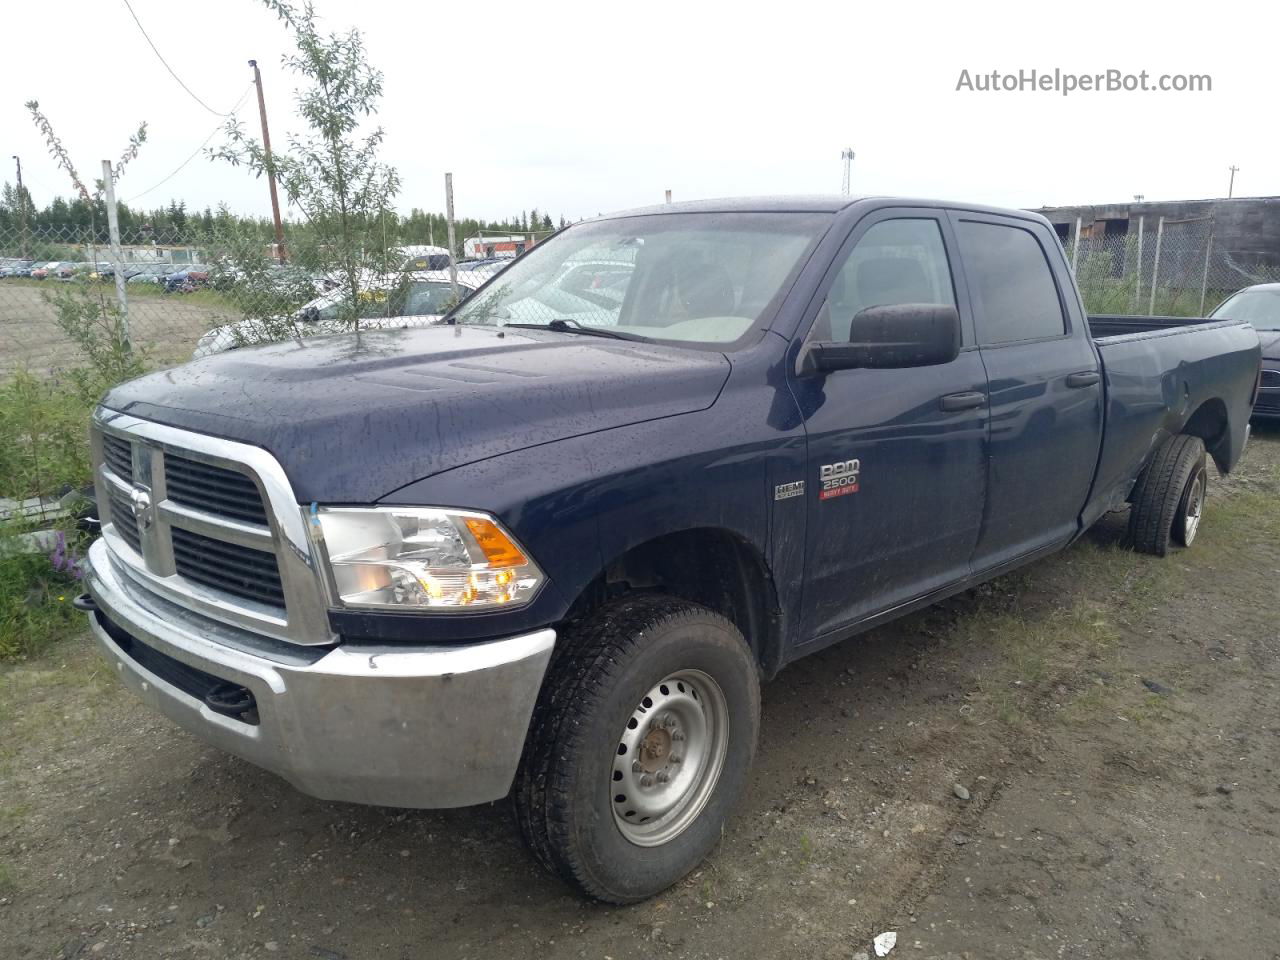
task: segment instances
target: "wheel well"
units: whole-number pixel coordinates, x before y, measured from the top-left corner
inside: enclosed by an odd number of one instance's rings
[[[740,630],[755,655],[764,676],[771,677],[781,666],[782,619],[775,585],[761,552],[747,541],[729,531],[716,528],[699,528],[668,534],[638,545],[614,559],[573,604],[568,619],[580,619],[606,601],[626,592],[636,590],[665,593],[708,607],[730,620]]]
[[[1229,421],[1225,403],[1220,398],[1211,398],[1203,403],[1186,422],[1180,432],[1192,436],[1198,437],[1204,442],[1206,450],[1224,472],[1222,458],[1225,454],[1224,448],[1229,438]]]

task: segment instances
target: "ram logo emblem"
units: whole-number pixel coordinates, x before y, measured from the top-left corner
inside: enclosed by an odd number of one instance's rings
[[[819,499],[824,500],[859,492],[860,460],[857,458],[820,466],[820,488]]]

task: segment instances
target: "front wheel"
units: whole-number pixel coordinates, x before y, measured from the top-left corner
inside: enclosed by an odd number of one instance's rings
[[[523,835],[539,861],[591,897],[614,903],[630,903],[655,895],[694,869],[713,848],[744,784],[757,742],[759,722],[759,682],[755,661],[740,633],[728,620],[697,604],[665,596],[634,595],[605,606],[565,635],[536,710],[514,792],[516,816]]]

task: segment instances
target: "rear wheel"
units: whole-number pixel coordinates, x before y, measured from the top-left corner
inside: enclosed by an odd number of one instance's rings
[[[1172,543],[1189,547],[1196,536],[1203,515],[1208,479],[1204,444],[1198,437],[1179,435],[1167,440],[1159,447],[1136,485],[1130,516],[1129,533],[1133,547],[1140,552],[1164,556]]]
[[[726,619],[696,604],[665,596],[639,595],[616,600],[564,635],[534,717],[514,792],[517,823],[541,863],[593,898],[616,903],[636,902],[662,891],[697,866],[714,846],[743,786],[754,753],[759,725],[759,685],[755,660],[738,630]]]
[[[1172,533],[1173,540],[1184,547],[1190,547],[1197,533],[1203,512],[1207,489],[1207,469],[1202,457],[1201,461],[1186,484],[1175,518]]]

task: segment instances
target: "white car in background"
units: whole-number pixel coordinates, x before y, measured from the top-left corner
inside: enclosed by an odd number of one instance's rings
[[[453,304],[454,295],[449,270],[429,270],[405,274],[403,291],[398,283],[384,282],[371,285],[360,293],[361,306],[360,329],[400,329],[437,324]],[[244,320],[210,329],[198,342],[192,358],[196,359],[261,342],[281,339],[280,330],[289,326],[279,321]],[[304,306],[293,319],[291,331],[301,338],[351,332],[350,324],[340,319],[345,291],[335,287]],[[460,262],[457,266],[458,301],[463,300],[511,261]]]

